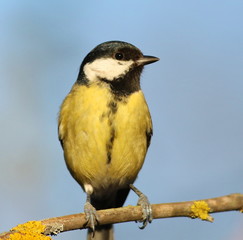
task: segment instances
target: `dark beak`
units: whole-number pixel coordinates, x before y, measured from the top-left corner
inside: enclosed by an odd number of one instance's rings
[[[137,60],[137,64],[140,65],[145,65],[153,63],[160,60],[159,58],[152,56],[143,56],[143,57]]]

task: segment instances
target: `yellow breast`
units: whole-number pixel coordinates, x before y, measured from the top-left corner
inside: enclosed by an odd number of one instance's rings
[[[95,188],[107,188],[111,185],[117,185],[121,186],[133,182],[142,166],[147,150],[147,141],[146,134],[152,127],[151,119],[147,105],[142,92],[140,91],[134,93],[125,98],[119,99],[114,96],[107,87],[98,84],[89,86],[75,84],[73,88],[62,104],[59,117],[59,136],[63,144],[65,160],[68,168],[73,176],[82,187],[85,183],[90,184]]]

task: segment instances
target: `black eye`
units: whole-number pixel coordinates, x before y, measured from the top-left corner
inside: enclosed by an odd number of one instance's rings
[[[115,54],[115,58],[118,60],[122,60],[124,56],[123,55],[123,54],[119,52]]]

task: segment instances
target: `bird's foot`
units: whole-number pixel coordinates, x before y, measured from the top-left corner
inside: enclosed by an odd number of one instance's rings
[[[143,219],[140,221],[138,221],[143,223],[144,224],[140,227],[138,228],[143,229],[147,226],[147,224],[152,222],[153,218],[152,213],[152,208],[150,203],[146,195],[145,195],[140,191],[132,184],[129,184],[130,188],[138,195],[139,199],[137,205],[142,207]]]
[[[86,216],[87,221],[86,226],[87,226],[91,229],[93,233],[93,237],[94,237],[95,229],[95,225],[97,225],[98,221],[98,216],[96,210],[92,205],[90,202],[86,202],[84,206],[84,212]]]
[[[143,219],[144,220],[138,221],[143,223],[143,225],[138,228],[143,229],[147,226],[147,224],[152,222],[153,219],[152,214],[152,210],[151,205],[146,195],[142,194],[139,197],[139,199],[137,205],[140,206],[141,206],[143,215]]]

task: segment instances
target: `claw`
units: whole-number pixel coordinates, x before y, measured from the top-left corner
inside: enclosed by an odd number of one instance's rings
[[[147,226],[147,224],[152,222],[153,218],[152,217],[152,209],[149,201],[147,197],[145,197],[147,196],[143,194],[141,195],[140,195],[137,205],[140,206],[141,206],[143,214],[143,220],[139,222],[141,222],[144,224],[138,228],[143,229]]]
[[[90,229],[91,229],[93,234],[92,236],[94,237],[95,229],[95,225],[97,225],[98,221],[98,216],[96,212],[96,210],[92,205],[90,202],[86,202],[84,206],[84,211],[86,215],[87,223],[84,225],[88,225]]]
[[[95,208],[92,206],[91,201],[91,195],[93,192],[93,188],[91,184],[84,184],[84,189],[87,194],[87,197],[86,202],[84,206],[84,210],[86,217],[87,222],[86,222],[85,226],[88,226],[92,232],[92,237],[94,237],[95,233],[95,225],[97,225],[99,219]]]
[[[142,207],[143,219],[144,220],[138,221],[144,223],[138,228],[143,229],[147,226],[147,224],[152,222],[153,219],[152,214],[152,210],[151,205],[146,195],[145,195],[141,192],[134,186],[131,184],[130,183],[130,187],[139,197],[139,199],[137,205]]]

